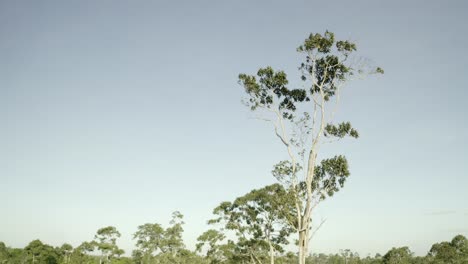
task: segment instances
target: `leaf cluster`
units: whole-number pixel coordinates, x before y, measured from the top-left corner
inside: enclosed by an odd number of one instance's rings
[[[342,155],[338,155],[329,159],[325,159],[320,162],[320,164],[315,167],[314,176],[312,183],[312,189],[318,191],[322,200],[323,200],[327,197],[331,197],[343,187],[346,180],[350,175],[349,166],[346,158]]]
[[[324,135],[325,137],[329,137],[344,138],[345,136],[349,136],[354,138],[358,138],[359,136],[358,131],[352,127],[350,122],[343,122],[337,125],[334,125],[330,123],[325,126],[324,131]]]

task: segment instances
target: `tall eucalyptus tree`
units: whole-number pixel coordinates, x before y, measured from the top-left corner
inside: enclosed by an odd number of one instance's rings
[[[296,211],[294,228],[297,234],[299,263],[304,264],[308,251],[308,245],[311,234],[312,213],[318,203],[331,196],[342,188],[346,179],[350,174],[347,160],[342,154],[329,158],[319,159],[319,149],[324,143],[341,139],[347,136],[354,138],[358,138],[358,133],[349,122],[335,122],[334,115],[340,92],[344,85],[354,78],[374,73],[383,73],[382,68],[371,68],[364,60],[355,58],[356,44],[346,40],[336,40],[332,32],[327,31],[323,34],[310,34],[296,50],[305,58],[299,67],[301,78],[302,86],[298,88],[290,88],[287,76],[284,71],[276,71],[269,67],[259,69],[256,75],[239,74],[239,83],[244,87],[247,97],[244,103],[253,111],[260,114],[258,118],[272,123],[276,135],[285,148],[289,158],[275,165],[273,171],[274,176],[293,194]]]

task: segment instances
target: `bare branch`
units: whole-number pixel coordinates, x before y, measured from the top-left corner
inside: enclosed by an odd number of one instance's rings
[[[326,219],[322,219],[320,224],[319,224],[317,228],[315,228],[315,229],[312,233],[309,238],[309,241],[313,238],[317,231],[321,228],[324,223],[325,223]]]

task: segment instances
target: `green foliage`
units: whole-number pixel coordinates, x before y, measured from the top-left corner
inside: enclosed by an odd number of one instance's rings
[[[119,231],[115,227],[111,226],[107,226],[98,230],[95,236],[95,241],[92,242],[96,247],[102,254],[101,258],[104,263],[110,263],[112,258],[119,257],[124,254],[124,251],[117,246],[116,241],[121,235]]]
[[[165,253],[170,252],[174,257],[180,251],[185,248],[185,246],[182,237],[183,230],[183,226],[184,222],[182,221],[183,215],[179,211],[175,211],[172,215],[172,219],[170,222],[171,226],[166,229],[164,233],[164,238],[161,244],[161,251]]]
[[[0,263],[7,263],[7,262],[10,258],[9,250],[8,249],[5,244],[6,243],[0,242]]]
[[[227,264],[248,263],[268,263],[267,248],[257,247],[253,255],[245,249],[252,249],[251,241],[243,241],[247,244],[238,243],[231,240],[224,243],[226,237],[222,232],[215,230],[208,230],[198,237],[197,252],[206,251],[206,256],[201,256],[187,249],[180,249],[175,256],[171,252],[161,253],[154,256],[146,263],[142,258],[141,251],[135,250],[131,257],[117,257],[110,259],[109,263],[116,264],[144,264],[148,263],[155,264],[206,264],[223,263]],[[414,264],[467,264],[468,240],[462,235],[457,235],[449,242],[445,241],[434,244],[426,256],[414,256],[408,247],[391,248],[383,257],[379,255],[362,257],[348,249],[342,250],[337,254],[313,254],[307,257],[306,264],[383,264],[394,263],[403,264],[407,263]],[[43,243],[39,240],[32,240],[24,249],[7,247],[4,242],[0,242],[0,264],[69,264],[100,264],[100,258],[92,254],[96,245],[92,242],[84,242],[72,250],[70,244],[64,244],[57,248]],[[296,264],[298,260],[297,255],[291,252],[285,252],[278,255],[275,260],[275,264]],[[66,252],[71,251],[70,259],[64,258]],[[211,248],[216,250],[208,253]]]
[[[70,263],[71,255],[73,251],[73,247],[70,244],[66,243],[59,248],[59,251],[62,257],[62,262],[65,263]]]
[[[318,191],[321,201],[332,196],[342,188],[343,188],[346,180],[350,175],[349,166],[346,157],[339,155],[332,158],[322,160],[319,165],[315,166],[314,173],[315,174],[314,178],[311,182],[311,187],[313,191]],[[289,178],[293,172],[292,166],[289,161],[282,161],[275,165],[272,171],[273,176],[281,182],[285,182]],[[297,193],[303,193],[306,191],[306,183],[302,181],[299,183]],[[296,174],[302,168],[298,165],[296,165]],[[288,216],[289,220],[294,217],[294,213]],[[293,199],[291,190],[288,199]]]
[[[15,249],[8,249],[8,257],[9,257],[8,261],[4,262],[10,264],[22,264],[26,262],[27,258],[26,252],[22,249],[18,248],[13,248]]]
[[[152,263],[165,264],[208,264],[209,262],[202,257],[199,256],[195,254],[195,253],[185,249],[183,249],[179,251],[177,255],[174,255],[170,253],[164,253],[160,254],[154,258],[154,262]]]
[[[383,256],[383,263],[386,264],[410,264],[412,259],[413,254],[409,249],[408,247],[400,247],[398,248],[393,248],[389,251]]]
[[[321,161],[320,165],[315,167],[315,177],[312,183],[312,190],[321,190],[320,196],[322,200],[326,198],[332,196],[342,188],[347,178],[350,174],[347,160],[344,156],[340,155],[329,159],[325,159]]]
[[[327,137],[331,137],[344,138],[345,136],[349,136],[354,138],[358,138],[359,136],[357,130],[353,129],[350,122],[344,122],[337,125],[327,124],[324,129],[324,136]]]
[[[136,240],[136,245],[137,249],[132,252],[132,256],[136,263],[146,264],[149,263],[185,263],[180,259],[182,254],[187,254],[182,237],[183,231],[183,216],[180,212],[176,211],[172,215],[172,219],[170,222],[170,226],[165,229],[158,223],[148,223],[138,226],[138,231],[134,234],[133,239]]]
[[[276,72],[270,67],[268,67],[259,69],[257,73],[258,81],[256,77],[243,74],[239,74],[239,82],[245,87],[245,91],[251,96],[249,102],[251,110],[254,110],[260,107],[272,108],[275,99],[279,101],[279,109],[283,112],[283,116],[289,119],[293,118],[292,112],[297,109],[295,103],[300,102],[309,101],[306,91],[302,89],[288,89],[287,86],[288,83],[287,76],[283,71]]]
[[[312,52],[316,50],[319,52],[324,53],[329,53],[335,41],[334,35],[331,31],[330,33],[328,30],[324,33],[323,37],[322,35],[318,33],[314,34],[311,33],[308,38],[305,39],[303,45],[299,46],[297,49],[298,52]],[[354,45],[354,49],[355,51],[355,47]]]
[[[95,250],[96,244],[93,242],[84,242],[79,245],[79,246],[75,248],[71,254],[70,259],[70,263],[90,263],[93,259],[90,255]]]
[[[233,231],[236,237],[236,241],[227,242],[231,246],[231,259],[251,259],[261,259],[270,254],[270,257],[274,257],[275,252],[283,252],[283,246],[289,243],[288,237],[294,230],[291,225],[295,223],[292,219],[295,213],[296,207],[290,193],[284,189],[282,185],[278,184],[273,184],[260,189],[254,190],[240,197],[236,198],[234,202],[224,202],[214,209],[213,213],[218,217],[209,221],[209,223],[214,224],[218,223],[222,224],[223,230]],[[209,230],[199,237],[199,248],[207,244],[209,245],[208,249],[207,256],[216,256],[213,258],[220,262],[219,252],[222,248],[218,243],[224,239],[225,235],[216,230]]]
[[[136,239],[136,247],[139,249],[133,253],[141,254],[141,258],[144,263],[149,263],[154,253],[160,248],[164,238],[164,230],[160,225],[156,223],[152,224],[148,223],[138,226],[138,231],[134,234],[133,239]]]
[[[430,256],[433,263],[440,264],[444,263],[451,264],[463,264],[468,263],[468,242],[467,238],[461,235],[457,235],[457,236],[453,238],[451,242],[442,242],[434,244],[429,251],[428,256]]]
[[[26,257],[26,261],[34,263],[43,264],[58,264],[60,256],[58,252],[51,246],[43,243],[37,239],[30,242],[24,249]]]
[[[133,260],[131,259],[133,258],[125,257],[120,257],[116,259],[114,259],[112,260],[112,264],[134,264]]]
[[[209,229],[197,238],[196,251],[201,253],[205,247],[206,254],[206,258],[212,263],[220,263],[226,260],[226,252],[223,250],[226,248],[221,245],[222,241],[226,238],[224,234],[218,231],[213,229]]]
[[[376,73],[380,74],[384,74],[384,70],[382,68],[378,67],[376,69]]]
[[[303,168],[299,165],[297,162],[294,169],[292,164],[289,160],[285,160],[279,162],[273,166],[272,175],[280,182],[287,186],[291,186],[292,184],[288,181]]]

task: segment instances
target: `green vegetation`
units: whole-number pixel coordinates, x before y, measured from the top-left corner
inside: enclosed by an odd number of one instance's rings
[[[157,223],[140,225],[134,235],[136,249],[132,253],[131,257],[121,256],[125,252],[118,248],[115,238],[118,233],[117,229],[111,226],[98,229],[95,240],[84,242],[75,248],[66,243],[59,247],[55,247],[45,244],[39,240],[33,240],[24,248],[10,248],[0,241],[0,264],[7,264],[161,264],[211,264],[220,263],[233,264],[240,263],[251,264],[270,263],[271,257],[270,242],[274,249],[275,263],[282,264],[291,264],[299,262],[297,254],[285,251],[282,247],[286,243],[281,231],[275,232],[278,236],[268,238],[268,233],[262,233],[264,229],[256,224],[251,226],[243,226],[243,224],[232,223],[228,221],[236,221],[230,215],[228,220],[224,221],[225,228],[218,230],[210,229],[199,236],[195,252],[186,249],[182,239],[182,214],[175,212],[170,226],[165,229]],[[468,264],[468,239],[461,235],[457,235],[449,242],[441,242],[433,245],[426,256],[415,256],[408,247],[391,248],[384,256],[379,255],[362,257],[348,249],[342,250],[336,254],[312,254],[306,257],[306,264]],[[227,235],[233,229],[237,231],[236,239],[226,239]],[[252,220],[265,217],[256,212]]]

